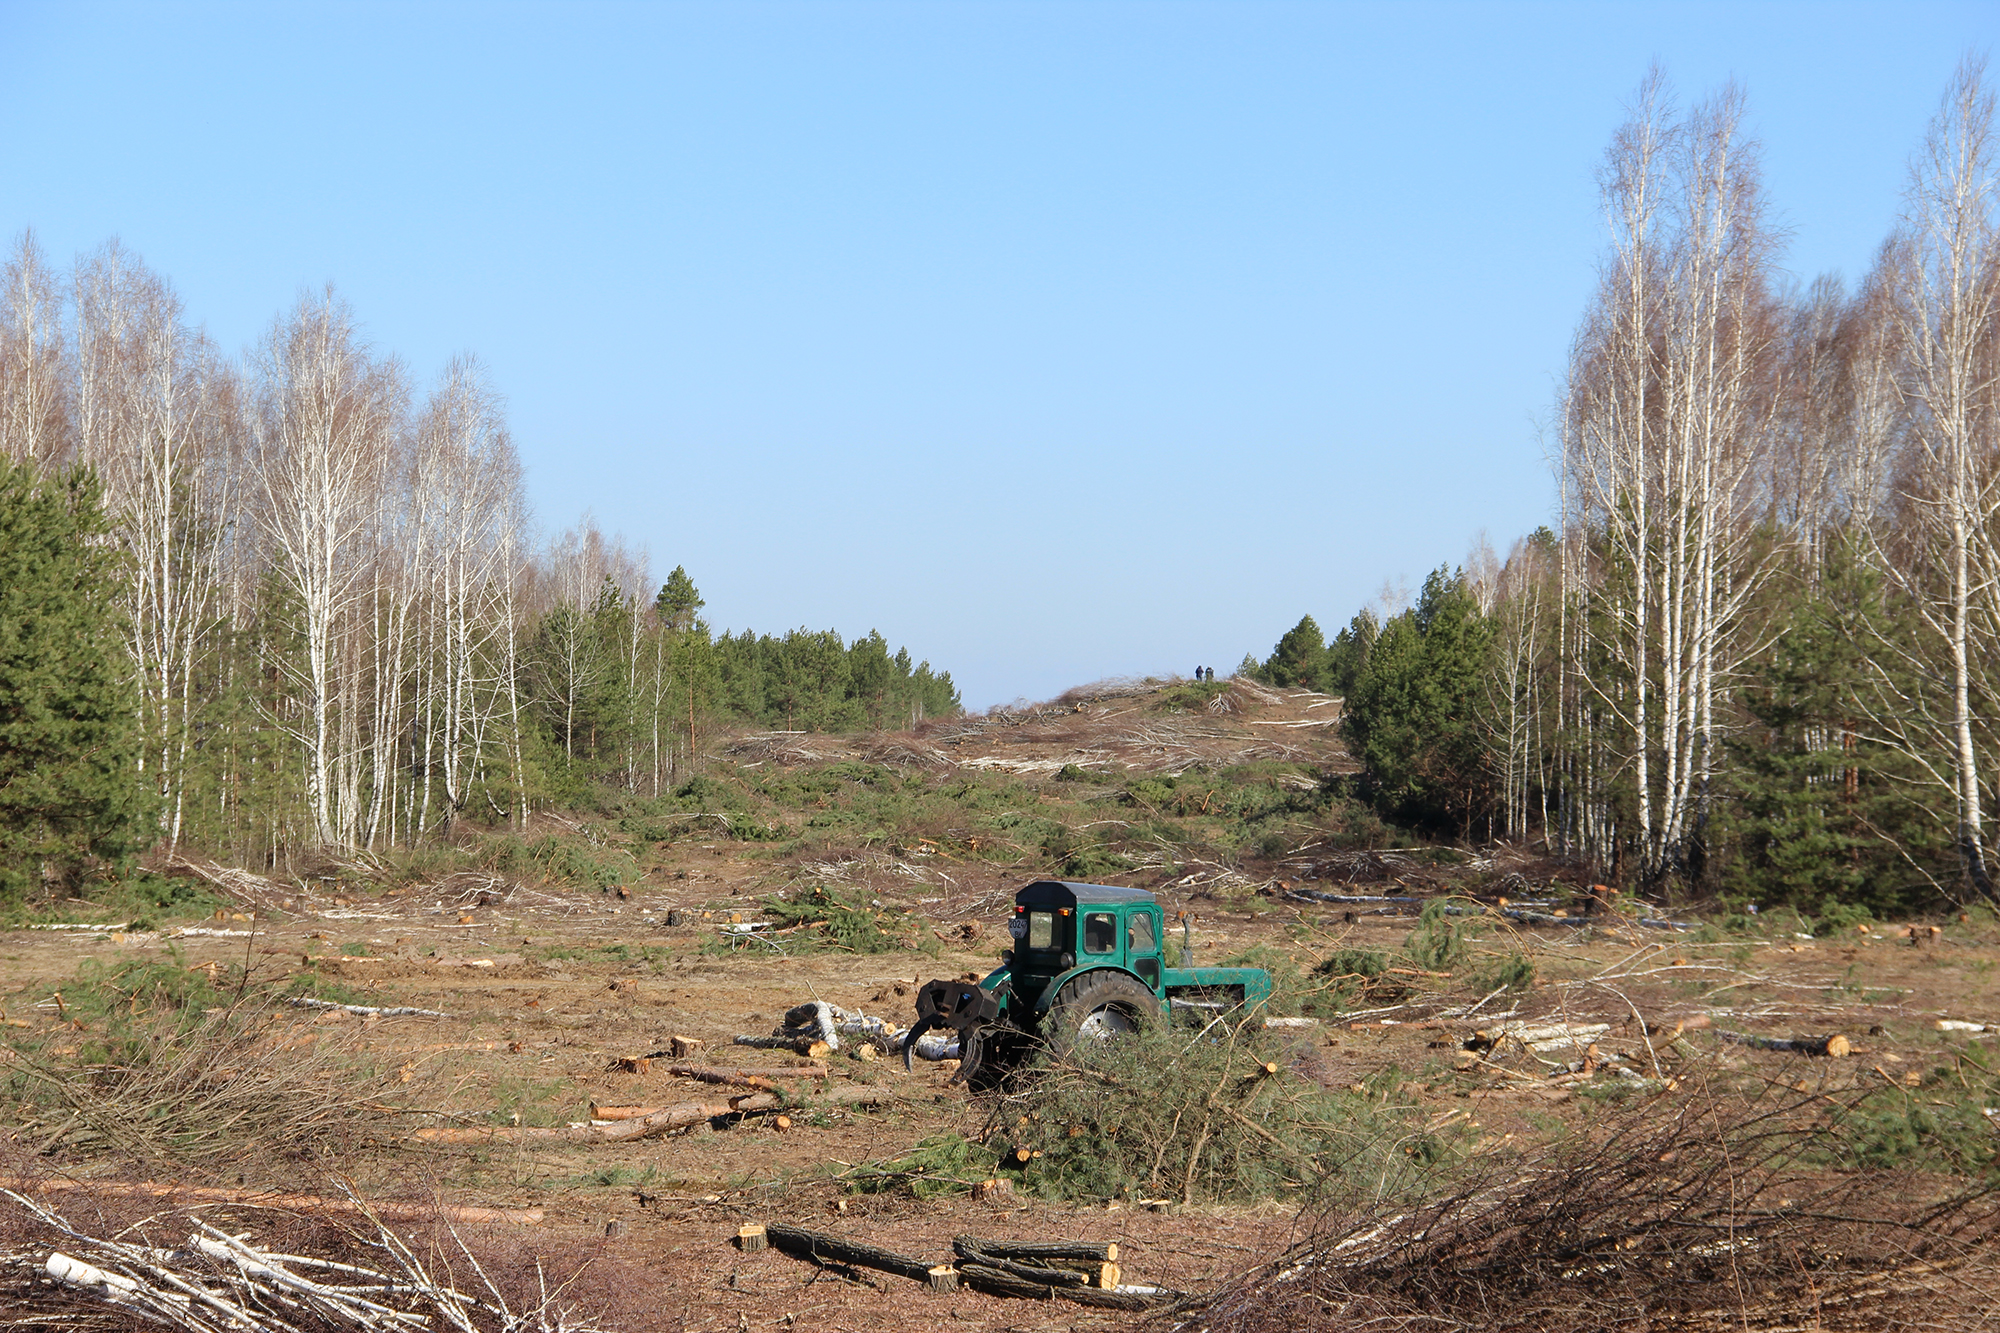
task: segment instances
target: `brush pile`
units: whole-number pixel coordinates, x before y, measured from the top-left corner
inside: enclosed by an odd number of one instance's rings
[[[459,1333],[592,1333],[559,1303],[560,1285],[529,1309],[509,1300],[462,1243],[457,1256],[480,1280],[478,1288],[462,1291],[370,1211],[374,1234],[362,1239],[368,1262],[349,1262],[260,1248],[244,1234],[232,1234],[194,1216],[181,1243],[169,1246],[91,1235],[42,1203],[14,1191],[0,1191],[0,1197],[24,1211],[51,1242],[19,1246],[0,1254],[0,1267],[26,1280],[7,1305],[10,1325],[115,1327],[133,1321],[203,1333],[239,1333],[247,1329],[318,1333],[322,1330],[454,1330]]]

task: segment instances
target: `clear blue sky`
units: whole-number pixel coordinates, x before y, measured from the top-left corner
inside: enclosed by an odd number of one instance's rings
[[[1553,493],[1539,432],[1602,246],[1592,176],[1627,98],[1655,58],[1689,98],[1734,77],[1745,83],[1793,273],[1861,272],[1894,219],[1909,157],[1960,55],[1996,45],[1995,4],[1763,4],[747,3],[717,4],[0,4],[0,232],[32,226],[58,262],[115,235],[165,274],[225,348],[246,348],[302,288],[332,280],[377,343],[427,379],[460,350],[480,354],[506,396],[539,522],[560,529],[585,510],[650,551],[656,575],[685,563],[719,627],[879,629],[954,674],[975,708],[1108,675],[1230,667],[1311,610],[1331,631],[1383,584],[1461,557],[1482,528],[1498,545],[1550,518]]]

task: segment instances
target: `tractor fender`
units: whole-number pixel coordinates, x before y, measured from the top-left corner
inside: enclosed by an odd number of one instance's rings
[[[1140,986],[1157,996],[1159,992],[1151,985],[1128,969],[1115,964],[1099,963],[1076,966],[1055,976],[1035,999],[1030,1011],[1037,1019],[1046,1014],[1052,1006],[1056,997],[1069,981],[1083,974],[1099,972],[1115,972],[1129,977]]]

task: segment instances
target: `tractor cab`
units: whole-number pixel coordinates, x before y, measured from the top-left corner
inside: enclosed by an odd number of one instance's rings
[[[1016,996],[1032,992],[1035,997],[1056,977],[1080,967],[1112,967],[1131,973],[1158,995],[1162,978],[1162,911],[1153,894],[1144,890],[1060,881],[1040,881],[1018,891],[1010,931],[1015,943],[1008,961]]]

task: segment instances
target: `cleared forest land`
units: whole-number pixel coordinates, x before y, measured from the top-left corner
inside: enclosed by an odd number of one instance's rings
[[[100,1239],[145,1218],[157,1244],[185,1242],[190,1211],[222,1231],[352,1256],[372,1233],[353,1199],[468,1283],[467,1251],[530,1307],[538,1261],[552,1282],[593,1261],[560,1298],[583,1324],[619,1329],[1115,1327],[1152,1314],[927,1287],[892,1273],[733,1243],[745,1224],[789,1224],[945,1265],[955,1237],[1116,1244],[1123,1285],[1163,1289],[1167,1323],[1242,1329],[1414,1316],[1430,1327],[1972,1326],[2000,1296],[1987,1248],[1997,1086],[1982,1025],[2000,1021],[2000,929],[1984,911],[1921,922],[1680,917],[1595,891],[1583,871],[1530,848],[1401,848],[1335,788],[1348,763],[1330,697],[1234,682],[1083,689],[1052,703],[885,735],[736,735],[670,806],[542,819],[522,837],[467,832],[453,847],[395,863],[333,858],[267,878],[191,860],[164,867],[191,896],[144,919],[45,921],[0,936],[8,1184]],[[969,1096],[938,1063],[905,1071],[859,1035],[817,1055],[739,1045],[808,1001],[907,1025],[917,983],[995,966],[1013,891],[1046,876],[1153,888],[1205,963],[1242,958],[1272,969],[1282,1025],[1187,1034],[1176,1059],[1099,1074],[1089,1101],[1017,1089],[1013,1100]],[[135,1319],[35,1276],[57,1236],[16,1202],[5,1201],[0,1311],[16,1322],[87,1312],[103,1328]],[[1140,1131],[1119,1098],[1158,1102],[1193,1078],[1212,1079],[1136,1167],[1089,1169]],[[695,1106],[666,1132],[622,1139],[617,1113]],[[776,1088],[695,1078],[675,1070],[748,1071]]]

